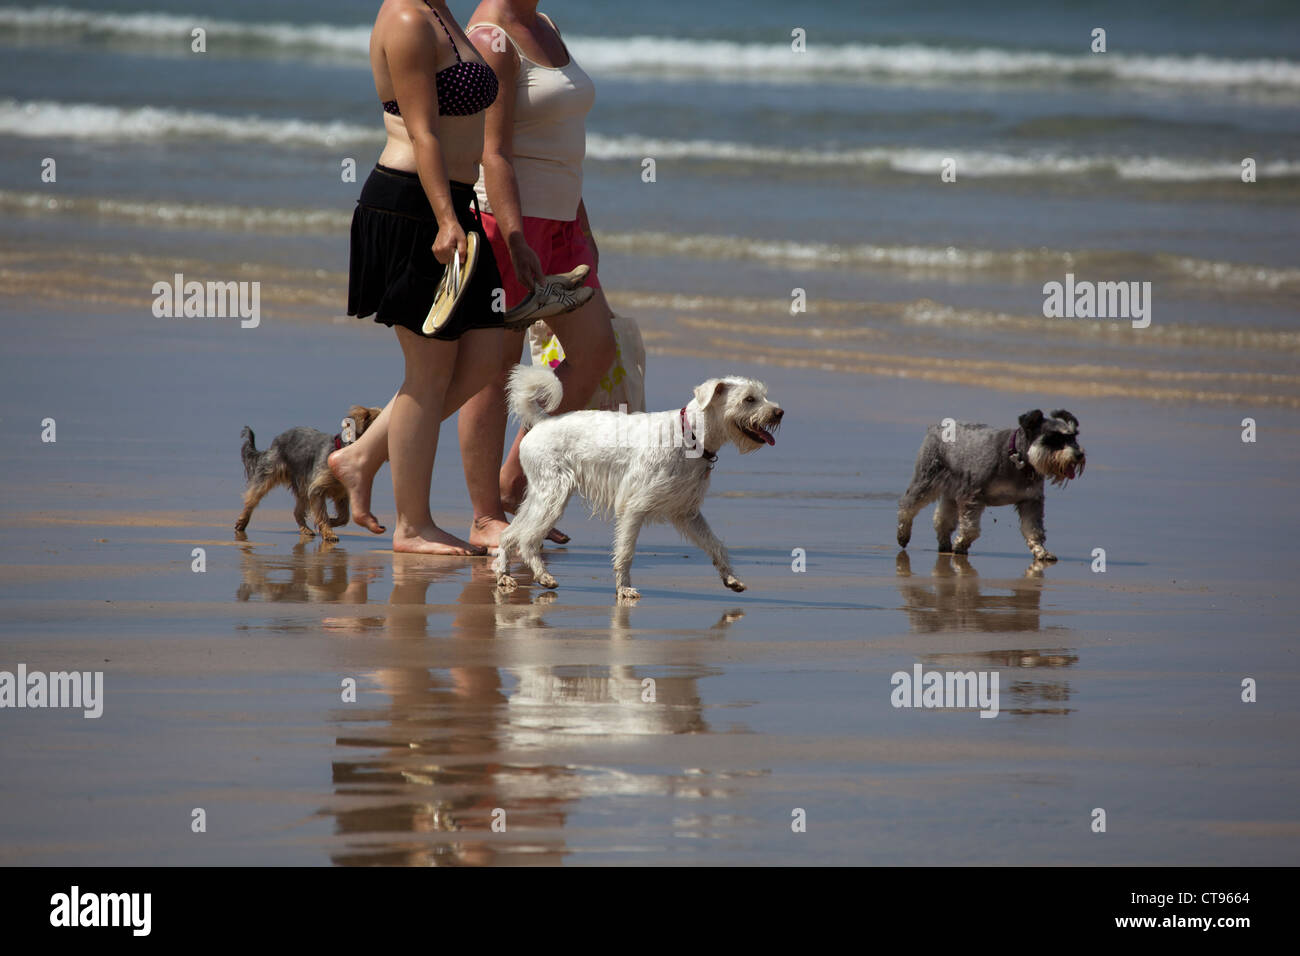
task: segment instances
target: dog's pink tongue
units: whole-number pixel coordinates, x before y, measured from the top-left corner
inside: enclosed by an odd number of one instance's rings
[[[774,436],[765,430],[761,430],[760,433],[768,445],[775,446],[775,441]]]

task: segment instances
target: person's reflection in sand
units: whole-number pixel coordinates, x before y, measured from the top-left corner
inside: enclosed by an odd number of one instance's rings
[[[363,761],[335,760],[333,764],[337,794],[370,797],[362,807],[336,811],[338,833],[368,838],[349,842],[350,849],[332,856],[342,865],[445,865],[558,864],[565,854],[562,830],[572,799],[568,768],[511,761],[503,742],[507,700],[496,638],[498,622],[528,628],[544,627],[525,590],[510,596],[499,594],[484,561],[470,562],[466,583],[455,606],[427,603],[430,584],[466,578],[466,563],[435,560],[419,555],[393,554],[393,585],[387,610],[387,634],[410,645],[411,666],[385,667],[366,672],[367,683],[388,696],[388,704],[367,721],[365,736],[338,737],[339,746],[379,750]],[[507,831],[499,835],[492,827],[502,810]]]
[[[966,556],[938,554],[930,580],[913,578],[907,552],[901,550],[896,558],[898,586],[913,633],[940,634],[953,632],[1014,633],[1041,632],[1042,564],[1033,561],[1021,578],[998,581],[998,590],[1010,590],[1010,594],[994,592],[981,587],[979,575]],[[1079,657],[1068,649],[1003,649],[926,654],[919,659],[928,667],[956,671],[1058,668],[1067,668],[1077,663]],[[1011,706],[1003,705],[1003,712],[1015,714],[1068,714],[1071,691],[1068,681],[1055,675],[1046,680],[1020,679],[1011,676],[1003,692],[1011,697]]]
[[[336,811],[338,833],[357,838],[333,857],[337,864],[449,864],[558,863],[567,853],[563,830],[577,800],[585,796],[670,791],[712,798],[730,792],[715,774],[629,774],[624,767],[602,767],[599,760],[557,766],[537,757],[554,751],[603,753],[610,738],[708,732],[698,682],[718,670],[675,662],[670,675],[650,662],[659,659],[654,642],[636,640],[635,607],[610,607],[607,632],[547,621],[547,613],[568,611],[568,620],[589,620],[589,608],[557,606],[555,593],[526,588],[503,594],[485,562],[473,562],[455,606],[425,604],[428,585],[465,569],[450,569],[414,555],[394,560],[394,587],[390,597],[388,633],[410,644],[411,667],[385,667],[366,673],[368,683],[388,696],[388,706],[372,712],[359,733],[338,737],[338,746],[366,748],[364,759],[333,762],[337,794],[361,804]],[[717,640],[744,612],[725,612],[704,639]],[[507,834],[491,832],[495,809],[506,810]],[[556,665],[557,651],[575,663]]]

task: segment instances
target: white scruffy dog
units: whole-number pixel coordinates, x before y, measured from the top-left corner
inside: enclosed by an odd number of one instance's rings
[[[578,491],[596,514],[617,516],[613,558],[618,598],[638,599],[629,574],[639,530],[646,521],[669,522],[709,555],[725,586],[739,593],[746,587],[732,572],[727,551],[700,512],[717,450],[726,442],[734,443],[742,454],[775,442],[773,434],[785,413],[767,398],[765,384],[742,377],[713,378],[696,387],[692,401],[680,410],[636,414],[585,410],[550,417],[546,413],[558,407],[562,394],[561,382],[549,369],[519,365],[511,374],[508,389],[510,409],[528,431],[520,446],[520,460],[527,479],[527,494],[514,520],[502,534],[494,568],[499,588],[512,591],[518,584],[507,572],[512,551],[531,568],[536,583],[549,589],[558,586],[539,556],[544,536],[560,519],[571,495]]]

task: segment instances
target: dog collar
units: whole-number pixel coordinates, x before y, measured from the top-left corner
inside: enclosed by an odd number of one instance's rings
[[[689,424],[687,414],[687,408],[683,407],[680,412],[683,438],[689,433],[693,444],[694,441],[694,433]],[[717,453],[704,448],[703,453],[709,464],[710,471],[717,460]]]
[[[1025,469],[1026,463],[1019,454],[1016,447],[1016,443],[1018,435],[1018,431],[1013,431],[1008,449],[1010,459],[1018,469]]]

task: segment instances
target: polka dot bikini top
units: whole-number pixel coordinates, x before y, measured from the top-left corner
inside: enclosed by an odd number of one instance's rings
[[[465,62],[459,52],[454,39],[439,15],[426,0],[426,4],[443,28],[459,62],[438,72],[435,77],[440,115],[467,116],[475,114],[486,109],[495,101],[498,91],[498,80],[493,70],[485,64],[477,61]],[[397,116],[402,114],[395,98],[382,104],[384,112]]]

